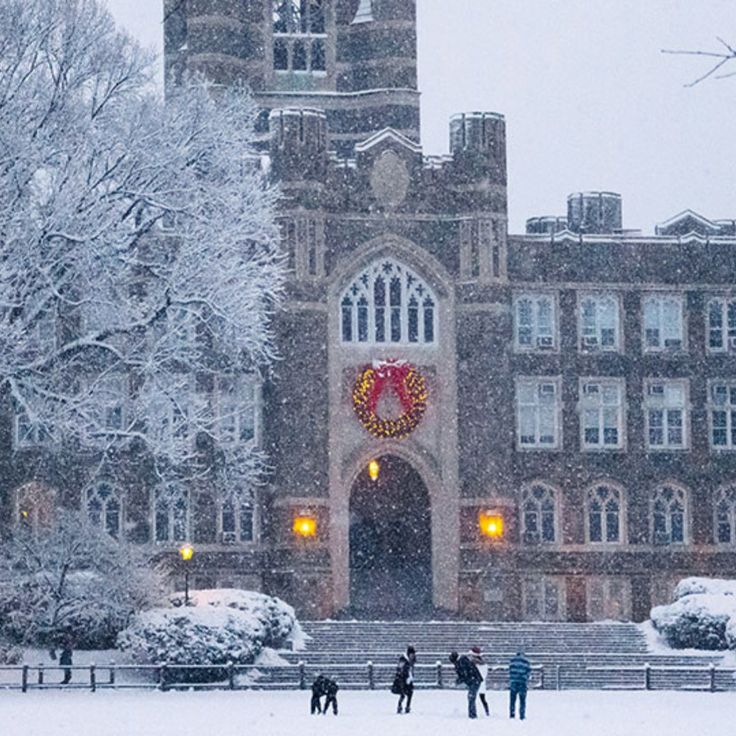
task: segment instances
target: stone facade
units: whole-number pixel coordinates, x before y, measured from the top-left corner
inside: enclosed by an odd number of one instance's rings
[[[253,585],[287,598],[306,616],[321,617],[353,612],[355,584],[383,578],[370,616],[406,612],[390,594],[403,588],[401,560],[412,555],[390,531],[372,529],[383,569],[363,573],[356,488],[365,500],[368,463],[376,459],[387,474],[375,488],[377,509],[393,474],[412,487],[412,505],[427,499],[426,520],[393,492],[391,513],[420,525],[430,550],[427,575],[431,608],[415,615],[574,620],[647,618],[649,607],[668,595],[676,578],[692,574],[733,576],[736,565],[736,415],[736,239],[732,220],[711,221],[688,211],[659,226],[654,237],[623,230],[621,197],[606,192],[570,195],[567,216],[532,217],[525,234],[508,235],[505,124],[501,114],[475,112],[453,117],[449,124],[450,155],[426,157],[420,145],[414,0],[278,1],[262,0],[166,0],[166,68],[170,85],[186,70],[201,71],[219,84],[249,82],[262,109],[263,150],[284,193],[280,215],[290,268],[287,303],[274,322],[283,355],[262,390],[262,443],[273,469],[257,499],[254,540],[225,545],[218,535],[201,535],[195,583]],[[378,360],[407,360],[426,377],[429,407],[416,430],[405,440],[374,439],[360,424],[351,406],[353,386],[362,368]],[[130,480],[137,493],[126,505],[126,514],[139,517],[139,542],[151,540],[145,482]],[[482,514],[503,520],[503,534],[492,539],[481,532]],[[316,520],[316,535],[302,538],[292,530],[295,517]],[[377,290],[404,283],[393,319],[394,296]]]

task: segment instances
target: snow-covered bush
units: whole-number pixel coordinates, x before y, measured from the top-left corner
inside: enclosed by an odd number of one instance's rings
[[[117,642],[120,649],[128,653],[134,661],[144,664],[217,665],[252,663],[265,647],[278,648],[301,636],[301,629],[290,606],[279,599],[253,592],[233,589],[199,591],[191,595],[190,606],[184,607],[182,594],[172,595],[168,602],[170,607],[154,609],[136,616],[130,626],[119,635]],[[178,671],[175,676],[180,681],[209,681],[225,678],[224,669],[214,668],[187,672]]]
[[[278,598],[256,592],[237,589],[211,589],[193,592],[190,596],[190,604],[196,607],[230,608],[245,612],[257,619],[263,628],[263,646],[276,649],[284,648],[299,642],[303,637],[301,627],[297,620],[293,607]],[[184,594],[176,593],[169,597],[169,604],[175,607],[184,606]]]
[[[120,631],[126,627],[133,613],[151,605],[160,593],[159,576],[140,549],[119,541],[92,524],[79,512],[59,510],[53,525],[36,531],[20,529],[0,546],[0,563],[3,582],[0,586],[0,632],[13,642],[41,646],[53,646],[69,635],[77,648],[101,649],[110,647]]]
[[[673,603],[653,608],[651,612],[652,624],[671,647],[713,650],[736,649],[736,581],[701,578],[688,578],[681,581],[676,588]]]

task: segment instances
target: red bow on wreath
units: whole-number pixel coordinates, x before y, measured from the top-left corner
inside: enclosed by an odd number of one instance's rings
[[[404,412],[409,413],[413,408],[414,402],[407,390],[406,379],[411,370],[410,364],[405,361],[388,361],[374,362],[373,366],[375,373],[375,381],[367,398],[367,407],[371,413],[376,413],[378,401],[386,386],[392,387],[398,397]]]

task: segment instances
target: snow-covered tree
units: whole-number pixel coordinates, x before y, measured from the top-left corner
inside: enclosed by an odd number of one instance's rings
[[[0,0],[0,391],[15,407],[17,442],[59,448],[92,448],[104,455],[112,448],[147,447],[163,479],[173,471],[215,472],[232,480],[251,480],[260,462],[250,443],[253,394],[249,373],[257,373],[275,357],[269,320],[280,298],[284,266],[279,250],[274,215],[276,193],[264,183],[253,147],[256,107],[245,89],[215,90],[200,79],[187,79],[163,100],[152,86],[153,58],[117,28],[98,0]],[[203,468],[201,447],[214,448]]]
[[[66,635],[71,635],[77,646],[100,648],[112,645],[118,633],[126,627],[132,615],[150,606],[161,593],[160,575],[144,556],[141,549],[119,541],[89,522],[85,515],[71,511],[60,511],[53,525],[35,530],[21,526],[0,548],[0,619],[4,635],[17,642],[39,644],[56,644]]]

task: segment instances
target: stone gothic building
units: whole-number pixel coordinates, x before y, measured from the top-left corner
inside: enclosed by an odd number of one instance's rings
[[[156,511],[143,494],[128,497],[124,488],[94,491],[115,499],[111,514],[151,518],[146,542],[171,550],[190,539],[197,547],[196,585],[250,585],[286,598],[306,617],[349,615],[549,620],[642,619],[686,575],[733,575],[736,570],[736,222],[709,220],[689,210],[658,226],[654,236],[623,230],[621,196],[603,191],[570,195],[565,216],[530,218],[525,234],[508,233],[505,122],[500,113],[459,113],[449,121],[450,155],[426,156],[420,143],[415,0],[165,0],[166,71],[170,85],[187,69],[202,72],[218,84],[249,83],[262,110],[260,131],[271,174],[284,190],[280,215],[290,270],[287,301],[275,324],[283,357],[256,395],[251,433],[268,453],[273,471],[251,507],[234,509],[216,501],[217,519],[207,534],[197,530],[196,508],[187,493],[163,540],[156,532]]]

